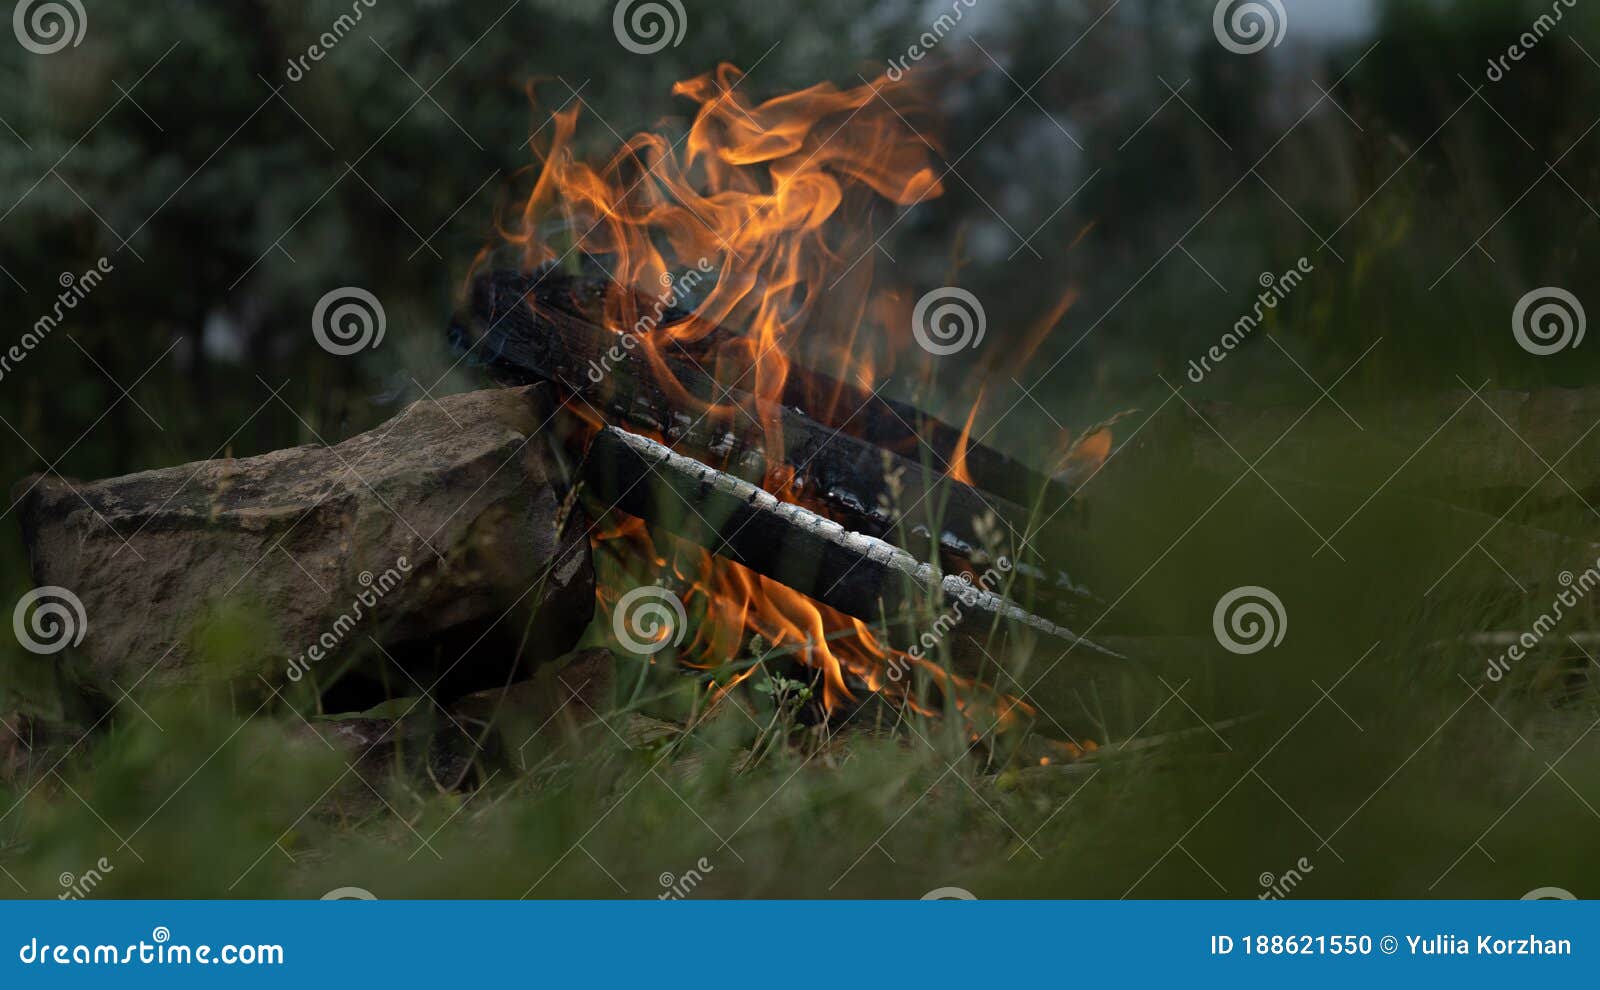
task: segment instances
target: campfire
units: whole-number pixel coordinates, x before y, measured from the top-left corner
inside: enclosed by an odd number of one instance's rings
[[[733,663],[753,640],[813,672],[823,712],[835,716],[874,692],[929,715],[947,706],[1004,726],[1032,712],[1028,704],[978,679],[983,642],[1010,637],[1105,653],[1067,627],[1092,595],[1031,548],[1041,529],[1059,521],[1076,485],[1106,456],[1111,440],[1106,424],[1063,442],[1061,463],[1043,473],[972,439],[977,401],[959,427],[888,395],[893,378],[926,379],[918,360],[980,339],[984,314],[962,289],[929,294],[913,307],[914,288],[878,284],[874,246],[880,219],[943,194],[930,103],[909,80],[884,77],[846,90],[824,83],[758,103],[743,91],[740,70],[725,65],[672,87],[697,108],[685,135],[638,133],[601,163],[585,162],[573,152],[581,107],[556,112],[536,149],[531,191],[502,225],[503,240],[479,257],[452,333],[456,345],[505,383],[545,382],[556,390],[597,554],[668,590],[684,615],[655,614],[645,623],[651,647],[682,635],[683,616],[696,616],[679,658],[692,667],[717,670],[715,701],[761,668]],[[609,612],[628,599],[622,587],[602,580],[598,598]],[[1040,327],[1045,333],[1070,303],[1070,293]],[[1022,595],[1048,618],[1014,604]]]
[[[960,425],[918,407],[938,397],[930,371],[952,348],[984,335],[983,310],[964,289],[923,292],[876,278],[875,242],[902,211],[942,193],[928,103],[908,81],[884,78],[844,91],[826,84],[754,103],[736,70],[726,66],[673,88],[698,107],[684,135],[638,134],[599,165],[573,154],[579,108],[555,113],[527,194],[475,266],[450,332],[457,348],[504,386],[416,402],[374,429],[341,442],[182,465],[84,484],[36,476],[18,505],[37,585],[71,590],[80,613],[125,616],[119,623],[79,623],[74,670],[92,693],[114,699],[118,683],[146,678],[278,690],[313,712],[369,711],[407,687],[433,708],[522,682],[578,649],[598,606],[625,652],[702,672],[706,712],[760,673],[803,682],[811,724],[843,722],[873,698],[928,716],[958,713],[975,740],[1034,714],[1013,662],[1032,653],[1075,659],[1109,653],[1076,633],[1099,600],[1037,549],[1071,512],[1073,492],[1109,452],[1109,423],[1060,439],[1058,463],[1036,469],[973,438],[981,398],[948,403]],[[272,635],[244,634],[219,657],[208,655],[209,630],[269,622]],[[1026,338],[1035,345],[1070,302],[1071,292]]]

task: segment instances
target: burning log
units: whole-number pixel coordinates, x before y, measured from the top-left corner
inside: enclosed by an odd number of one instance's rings
[[[960,432],[911,408],[851,389],[861,403],[832,425],[789,403],[771,403],[716,381],[689,352],[670,346],[658,353],[659,367],[637,339],[618,334],[582,314],[597,288],[549,272],[534,277],[511,271],[480,277],[473,286],[470,317],[452,329],[459,346],[469,348],[501,378],[522,382],[539,380],[559,383],[610,418],[659,433],[667,442],[748,481],[761,482],[775,467],[795,470],[794,488],[801,497],[856,532],[890,542],[925,558],[938,553],[983,567],[988,563],[981,521],[993,518],[1017,535],[1028,530],[1030,515],[1024,507],[992,489],[986,492],[930,470],[919,460],[883,446],[915,447],[920,441],[909,424],[923,422],[954,459]],[[1000,490],[1024,496],[1032,489],[1065,500],[1067,490],[998,453],[973,444],[965,453],[969,472],[989,479]],[[1064,615],[1090,595],[1067,575],[1029,562],[1016,563],[1048,604]],[[794,374],[795,400],[807,391],[851,388],[813,372]],[[782,434],[782,465],[769,463],[767,425]],[[700,416],[707,404],[717,404],[722,412]],[[843,420],[863,424],[849,430]]]
[[[860,529],[881,537],[890,534],[901,520],[887,505],[892,500],[888,477],[901,477],[900,500],[911,506],[928,506],[930,522],[937,503],[932,490],[946,481],[917,463],[820,422],[801,410],[766,402],[743,390],[716,382],[687,352],[667,350],[660,355],[665,373],[659,372],[635,342],[578,315],[541,303],[525,276],[501,272],[475,285],[473,315],[484,336],[476,346],[505,377],[548,381],[563,385],[603,412],[660,434],[675,446],[691,449],[747,480],[758,480],[786,466],[796,470],[795,486]],[[981,544],[972,521],[994,512],[1020,528],[1028,516],[1021,506],[957,482],[949,482],[941,542],[965,554]],[[783,438],[783,464],[770,464],[764,440],[768,423],[777,424]],[[706,403],[720,405],[731,413],[700,415]]]
[[[876,537],[852,531],[807,509],[783,501],[752,484],[673,451],[658,442],[615,427],[601,429],[589,447],[583,471],[584,482],[599,499],[773,579],[843,613],[865,620],[907,621],[916,605],[940,591],[946,601],[958,603],[959,626],[970,633],[985,630],[998,622],[1018,626],[1109,656],[1115,655],[1059,625],[1029,613],[995,593],[945,574]]]
[[[1071,498],[1071,487],[987,446],[964,443],[964,431],[911,405],[793,363],[788,368],[781,397],[782,405],[802,411],[824,426],[916,461],[925,447],[940,465],[962,464],[974,487],[1017,505],[1027,506],[1040,499],[1054,506]],[[604,328],[603,306],[606,295],[622,289],[608,279],[574,276],[551,270],[531,276],[517,271],[498,271],[489,276],[498,292],[531,299],[538,313],[560,311]],[[723,327],[713,327],[692,343],[681,345],[681,353],[706,367],[724,346],[743,335]],[[666,308],[659,323],[664,327],[688,318],[690,313]],[[640,298],[637,309],[648,314],[656,304]]]

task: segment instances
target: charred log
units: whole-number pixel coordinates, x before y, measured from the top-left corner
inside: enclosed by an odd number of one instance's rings
[[[470,314],[453,328],[458,346],[468,350],[500,379],[514,382],[547,381],[561,385],[605,419],[658,434],[669,444],[742,479],[758,483],[779,467],[794,470],[794,489],[805,502],[855,532],[885,540],[926,559],[942,553],[952,565],[964,560],[986,566],[985,520],[992,520],[1006,544],[1020,545],[1030,524],[1030,514],[1016,501],[953,480],[911,458],[790,406],[763,401],[731,384],[718,383],[689,352],[670,348],[657,366],[634,339],[613,332],[580,312],[596,303],[575,297],[572,280],[551,273],[535,276],[502,271],[480,278],[473,286]],[[1066,574],[1032,563],[1018,563],[1042,598],[1063,615],[1089,595]],[[926,418],[919,413],[867,402],[854,418],[877,423],[861,430],[900,444],[920,442],[906,424]],[[1008,490],[1020,492],[1029,485],[1003,455],[988,452],[978,456],[989,475],[1010,477]],[[766,426],[782,435],[781,465],[770,463]],[[1053,481],[1044,487],[1065,499],[1065,489]],[[966,461],[975,474],[973,449]],[[718,411],[702,415],[709,403]],[[827,387],[813,375],[812,384]]]
[[[882,540],[850,530],[807,509],[778,499],[758,487],[673,451],[658,442],[615,427],[606,427],[592,440],[585,462],[583,480],[597,498],[784,584],[836,610],[867,621],[903,621],[920,604],[941,596],[961,628],[972,633],[1000,625],[1018,627],[1105,655],[1115,655],[1059,625],[1029,613],[994,592],[941,572]]]
[[[785,380],[781,404],[800,410],[823,425],[917,461],[925,451],[932,456],[936,468],[944,468],[961,458],[976,487],[1013,503],[1026,506],[1040,499],[1054,506],[1070,499],[1070,486],[983,444],[969,444],[962,453],[962,430],[907,403],[869,391],[819,371],[791,363]],[[515,271],[497,271],[491,277],[500,291],[532,296],[539,311],[561,311],[603,328],[603,308],[607,294],[616,291],[616,283],[601,277],[574,276],[554,271],[530,275]],[[682,345],[682,352],[706,368],[727,343],[743,335],[724,327],[715,327],[693,342]],[[687,311],[664,309],[660,325],[667,326],[688,318]],[[641,313],[650,313],[655,303],[640,298],[637,307]]]

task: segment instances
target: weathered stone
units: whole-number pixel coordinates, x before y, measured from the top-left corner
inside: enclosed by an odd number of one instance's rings
[[[27,481],[21,516],[35,583],[65,587],[82,601],[87,622],[81,643],[57,655],[80,685],[110,698],[135,685],[309,683],[322,690],[354,669],[339,687],[351,696],[330,707],[360,708],[393,694],[416,693],[408,678],[441,699],[509,679],[569,650],[593,613],[593,575],[582,514],[565,501],[558,461],[545,436],[542,386],[481,391],[413,404],[379,427],[332,446],[304,446],[247,458],[206,461],[83,484],[38,477]]]

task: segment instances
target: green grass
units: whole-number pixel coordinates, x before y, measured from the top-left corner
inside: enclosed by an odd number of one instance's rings
[[[1528,590],[1477,553],[1427,598],[1421,593],[1495,517],[1398,492],[1373,499],[1334,542],[1345,560],[1333,558],[1260,480],[1248,477],[1201,516],[1232,480],[1182,467],[1118,477],[1116,460],[1090,488],[1083,566],[1108,600],[1126,591],[1097,632],[1136,658],[1123,668],[1040,647],[1007,658],[1044,713],[1031,728],[970,750],[959,719],[903,716],[873,705],[828,730],[802,724],[758,691],[702,720],[704,679],[621,658],[610,713],[573,734],[538,735],[519,751],[478,756],[477,788],[453,792],[428,779],[419,753],[353,770],[285,710],[241,711],[168,692],[121,705],[58,765],[46,757],[0,791],[0,860],[11,895],[55,896],[63,871],[79,875],[104,856],[114,867],[93,896],[314,897],[339,886],[361,886],[382,897],[655,897],[663,876],[711,866],[690,896],[914,897],[939,886],[961,886],[982,897],[1257,896],[1263,876],[1310,864],[1293,896],[1515,896],[1549,884],[1583,895],[1600,883],[1582,849],[1600,797],[1600,745],[1589,732],[1600,712],[1580,654],[1564,635],[1594,629],[1592,609],[1573,616],[1501,684],[1483,680],[1486,650],[1462,639],[1481,629],[1526,630],[1557,589],[1555,574],[1588,566],[1580,544],[1512,540],[1524,553],[1500,561]],[[1226,654],[1210,634],[1210,608],[1221,592],[1244,582],[1269,585],[1282,597],[1290,622],[1283,645],[1252,656]],[[1278,489],[1326,533],[1367,498],[1368,488],[1338,486],[1332,458],[1323,484],[1277,477]],[[1038,766],[1024,734],[1092,737],[1102,747],[1086,761]],[[1579,514],[1541,519],[1551,532],[1586,533]],[[589,638],[607,640],[603,618]]]

